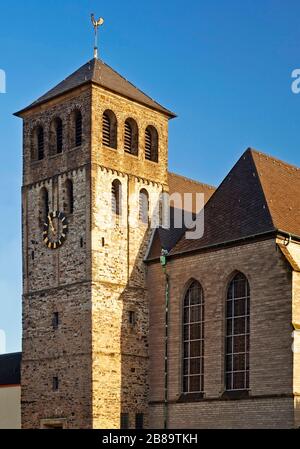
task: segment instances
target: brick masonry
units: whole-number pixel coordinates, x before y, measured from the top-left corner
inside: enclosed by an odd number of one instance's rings
[[[144,413],[145,426],[149,423],[148,408],[148,373],[149,369],[148,350],[148,298],[145,281],[145,266],[143,262],[151,233],[147,226],[139,221],[139,192],[143,187],[148,191],[150,200],[149,211],[151,216],[157,206],[157,195],[168,188],[167,154],[168,118],[160,113],[90,84],[24,113],[24,164],[22,198],[23,203],[23,334],[22,395],[22,424],[23,428],[40,427],[45,423],[61,421],[66,428],[118,428],[120,424],[120,413],[128,413],[130,427],[135,427],[135,413]],[[63,210],[66,194],[64,186],[67,179],[73,181],[74,197],[74,212],[69,217],[69,232],[67,240],[62,247],[54,251],[43,245],[39,206],[40,191],[45,186],[49,193],[50,210]],[[109,108],[116,114],[118,123],[118,147],[114,149],[102,146],[102,113]],[[135,156],[124,153],[124,122],[129,116],[137,121],[139,133],[139,155]],[[159,137],[159,164],[145,160],[144,133],[148,125],[156,126]],[[122,184],[121,217],[114,225],[110,226],[111,210],[111,185],[116,178]],[[45,158],[41,161],[31,161],[33,132],[37,125],[43,125],[45,136]],[[63,154],[54,155],[51,146],[51,124],[57,116],[63,121]],[[72,143],[72,113],[80,109],[83,119],[83,144],[75,149]],[[53,329],[52,320],[53,312],[59,312],[60,322],[58,329]],[[59,377],[59,390],[53,392],[52,381],[54,376]],[[129,312],[135,312],[135,325],[129,324]]]
[[[291,427],[296,426],[293,394],[299,391],[295,377],[297,365],[293,363],[292,340],[292,304],[293,276],[291,268],[279,249],[274,238],[253,243],[183,256],[179,258],[171,258],[167,266],[170,280],[169,375],[169,426],[173,428],[216,428]],[[251,288],[250,311],[250,398],[245,400],[222,400],[221,396],[224,392],[225,297],[228,283],[235,271],[242,271],[247,277]],[[197,402],[180,402],[181,390],[181,321],[182,302],[186,287],[191,279],[197,279],[203,287],[205,300],[205,348],[204,371],[204,398]],[[148,280],[150,303],[150,383],[150,427],[163,427],[163,410],[164,348],[162,344],[164,331],[164,277],[159,263],[153,263],[148,266]]]
[[[159,263],[143,264],[151,233],[147,226],[138,220],[139,191],[144,187],[150,195],[150,216],[156,210],[158,193],[168,190],[168,117],[95,85],[86,85],[24,112],[24,152],[22,200],[23,248],[23,352],[22,375],[22,428],[40,428],[44,423],[61,422],[65,428],[119,428],[121,413],[128,413],[130,428],[135,427],[135,413],[145,413],[145,426],[159,427],[163,426],[164,332],[164,277]],[[274,238],[170,259],[167,268],[170,280],[169,426],[176,428],[200,427],[232,427],[239,428],[262,427],[292,427],[300,425],[299,402],[299,356],[292,353],[292,322],[300,323],[299,312],[300,279],[280,250]],[[251,294],[250,396],[247,400],[224,401],[221,397],[224,391],[224,313],[226,289],[232,274],[237,270],[243,272],[249,279]],[[184,291],[191,277],[199,280],[204,290],[205,300],[205,397],[199,402],[180,402],[181,390],[181,313]],[[43,245],[39,206],[40,191],[44,187],[48,189],[50,210],[62,210],[66,199],[65,183],[68,178],[74,183],[74,212],[69,217],[69,233],[66,243],[54,252]],[[102,113],[110,108],[116,115],[118,124],[117,149],[102,146]],[[139,133],[139,154],[135,156],[124,153],[124,122],[129,117],[136,120]],[[159,138],[159,163],[145,160],[144,133],[148,125],[156,126]],[[108,225],[111,215],[111,184],[117,178],[122,184],[121,207],[122,215],[113,226]],[[45,158],[41,161],[31,161],[33,132],[37,125],[43,125],[45,132]],[[51,124],[59,116],[63,123],[63,154],[53,155],[51,148]],[[83,118],[83,141],[80,147],[74,149],[72,116],[75,110],[80,110]],[[53,312],[59,312],[60,322],[58,329],[52,329]],[[53,377],[59,377],[59,389],[53,392]],[[135,312],[135,324],[129,323],[129,312]]]

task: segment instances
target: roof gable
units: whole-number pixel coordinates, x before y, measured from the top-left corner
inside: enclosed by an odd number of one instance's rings
[[[275,228],[300,237],[300,169],[296,167],[257,151],[251,150],[252,157],[254,161],[266,200],[273,222]]]
[[[102,87],[112,91],[132,100],[142,104],[165,114],[171,118],[176,117],[175,114],[162,106],[136,87],[109,66],[102,61],[97,59],[92,59],[77,70],[57,85],[24,109],[18,112],[17,115],[36,106],[52,99],[82,85],[89,83],[94,83]]]
[[[253,151],[249,149],[241,157],[212,196],[206,205],[204,211],[204,234],[202,238],[197,240],[187,239],[183,236],[182,238],[171,252],[173,254],[199,249],[210,246],[233,241],[275,230],[273,221],[255,163],[253,156]]]

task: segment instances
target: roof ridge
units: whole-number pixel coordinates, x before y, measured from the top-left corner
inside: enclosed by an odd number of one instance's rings
[[[255,150],[251,149],[249,149],[249,153],[251,156],[252,163],[253,167],[255,170],[262,193],[268,210],[270,220],[272,224],[274,229],[276,229],[276,228],[270,207],[270,205],[262,182],[260,172],[259,174],[258,168],[255,162],[255,160],[253,156],[253,152],[255,154],[259,153]]]
[[[248,151],[251,153],[255,154],[266,159],[269,159],[276,162],[280,165],[284,166],[284,167],[292,169],[297,171],[300,170],[300,168],[295,165],[296,164],[291,164],[273,156],[269,154],[263,152],[259,150],[249,147],[244,154]]]
[[[172,112],[170,111],[164,107],[153,98],[146,93],[141,89],[134,84],[133,83],[118,72],[112,67],[101,59],[96,60],[99,61],[111,70],[117,75],[122,78],[122,79],[128,83],[134,88],[138,90],[152,101],[158,106],[164,109],[169,112]]]
[[[178,177],[185,180],[186,181],[196,184],[208,187],[215,190],[216,188],[216,187],[210,184],[204,183],[200,181],[192,179],[182,175],[180,175],[176,173],[169,171],[168,170],[168,174]]]

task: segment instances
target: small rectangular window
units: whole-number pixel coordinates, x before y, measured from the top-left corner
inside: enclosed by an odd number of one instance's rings
[[[54,377],[53,378],[53,384],[52,382],[53,391],[57,391],[59,387],[59,380],[57,376],[56,376]]]
[[[136,322],[136,318],[135,313],[134,311],[129,311],[129,317],[128,315],[129,324],[132,326],[134,326]]]
[[[144,425],[144,414],[142,413],[137,413],[135,417],[135,428],[138,429],[143,429]]]
[[[123,429],[128,429],[129,427],[129,417],[128,413],[121,413],[120,422],[120,428]]]
[[[59,325],[59,314],[58,312],[54,312],[53,314],[52,323],[54,329],[57,329]]]

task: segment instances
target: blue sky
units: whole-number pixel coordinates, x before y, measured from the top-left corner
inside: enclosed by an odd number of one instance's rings
[[[12,116],[13,112],[27,105],[92,57],[93,35],[89,15],[92,11],[106,19],[101,33],[101,57],[124,76],[161,103],[175,111],[179,117],[170,123],[169,153],[171,170],[216,186],[245,149],[250,146],[300,166],[300,96],[291,92],[291,72],[300,66],[300,0],[208,0],[204,1],[154,0],[147,2],[135,0],[106,2],[83,0],[40,1],[34,0],[1,2],[0,19],[0,69],[5,70],[7,78],[7,94],[0,94],[0,203],[1,209],[0,236],[0,328],[5,330],[7,337],[7,352],[21,349],[21,258],[20,219],[21,153],[22,137],[21,120]]]

